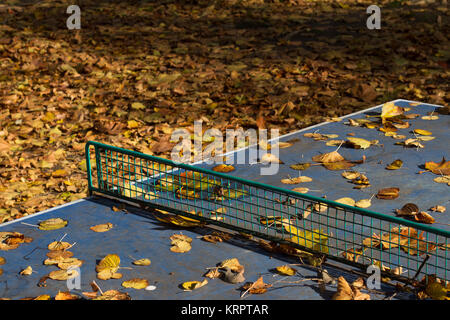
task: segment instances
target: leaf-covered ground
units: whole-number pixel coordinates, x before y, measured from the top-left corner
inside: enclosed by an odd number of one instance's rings
[[[5,0],[0,5],[0,206],[0,223],[83,197],[86,193],[86,164],[84,160],[84,142],[93,140],[167,157],[171,148],[168,138],[175,127],[191,127],[194,120],[203,120],[205,128],[278,128],[284,133],[321,122],[327,118],[346,114],[394,99],[401,98],[446,105],[449,101],[449,18],[446,1],[377,1],[382,13],[381,30],[368,30],[366,9],[374,1],[264,1],[260,0],[172,1],[76,1],[81,8],[82,30],[66,30],[66,9],[74,1],[57,1]]]

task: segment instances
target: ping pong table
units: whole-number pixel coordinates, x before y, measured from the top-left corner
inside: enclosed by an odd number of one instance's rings
[[[0,251],[0,255],[6,259],[0,279],[0,297],[16,299],[47,294],[54,296],[60,291],[68,291],[66,281],[47,280],[45,288],[37,285],[42,277],[57,268],[43,264],[48,244],[64,237],[64,241],[77,244],[70,249],[78,259],[84,260],[80,270],[81,288],[71,290],[76,294],[91,290],[90,284],[94,279],[103,291],[114,289],[128,293],[132,299],[240,299],[240,284],[231,284],[219,279],[210,279],[207,285],[197,290],[186,292],[179,285],[185,281],[202,280],[207,269],[226,259],[237,258],[244,267],[246,281],[254,281],[262,274],[265,282],[274,284],[264,295],[246,295],[246,299],[286,300],[291,299],[329,299],[336,290],[336,286],[327,286],[326,290],[320,289],[316,281],[307,279],[317,278],[317,268],[300,264],[299,258],[264,250],[259,243],[241,234],[246,232],[272,240],[279,230],[240,218],[236,211],[250,212],[255,209],[265,208],[267,217],[267,206],[255,203],[260,197],[254,196],[234,207],[235,199],[213,204],[202,198],[194,199],[187,196],[179,209],[170,207],[177,197],[173,196],[160,197],[151,203],[153,208],[146,207],[146,202],[134,203],[120,197],[120,185],[112,181],[112,189],[107,184],[103,192],[94,192],[89,197],[0,225],[0,232],[15,231],[33,239],[32,243],[25,243],[15,250]],[[300,173],[313,179],[301,185],[310,188],[305,201],[312,201],[317,197],[333,200],[344,197],[359,199],[369,198],[380,189],[387,187],[400,187],[399,197],[394,200],[372,199],[370,210],[394,218],[384,221],[389,227],[378,225],[375,230],[382,231],[400,225],[394,211],[407,203],[415,203],[424,211],[436,205],[449,205],[449,185],[432,180],[438,176],[430,173],[418,174],[425,162],[449,158],[450,116],[441,114],[437,120],[412,119],[412,128],[398,130],[410,138],[415,136],[409,131],[418,128],[432,132],[435,139],[423,142],[424,148],[409,148],[394,144],[399,141],[384,135],[381,131],[343,124],[350,119],[358,119],[380,113],[382,106],[376,106],[343,117],[341,122],[326,122],[278,137],[279,142],[292,141],[292,147],[279,150],[279,157],[284,163],[276,175],[260,175],[261,164],[234,164],[235,170],[226,174],[235,183],[234,190],[241,190],[244,198],[252,192],[243,182],[252,181],[258,186],[272,186],[271,190],[264,190],[264,197],[268,191],[273,199],[276,188],[289,190],[300,185],[283,185],[280,179],[298,176],[299,171],[289,167],[319,154],[334,151],[336,147],[305,137],[305,133],[337,134],[341,140],[350,132],[369,141],[378,140],[377,144],[365,150],[342,147],[339,151],[346,159],[360,159],[364,153],[365,161],[350,169],[362,172],[370,179],[370,188],[357,189],[341,176],[342,170],[328,170],[321,166],[311,166]],[[202,227],[184,228],[166,224],[156,219],[149,211],[156,207],[179,213],[204,208],[213,212],[224,203],[229,203],[229,224],[208,224]],[[448,280],[450,274],[447,250],[436,249],[436,254],[423,266],[423,257],[416,255],[403,266],[410,279],[420,267],[421,276],[438,271],[440,277]],[[112,253],[120,255],[123,279],[100,280],[96,278],[96,266],[101,259]],[[434,236],[433,241],[448,244],[450,218],[448,212],[432,214],[435,220],[434,226],[423,226],[424,230]],[[192,249],[185,253],[170,252],[170,237],[175,233],[181,233],[192,238]],[[395,99],[394,103],[422,116],[435,112],[440,106]],[[217,228],[224,230],[228,225],[234,236],[229,240],[218,243],[205,242],[199,238]],[[45,232],[33,226],[49,218],[62,218],[69,222],[65,228]],[[122,281],[133,278],[144,278],[157,288],[150,291],[121,287]],[[348,281],[357,278],[358,274],[341,271],[342,260],[325,268],[335,277],[343,274]],[[358,233],[353,229],[352,237],[361,240],[373,233],[363,233],[364,228],[373,228],[363,216],[357,224]],[[133,177],[143,187],[163,181],[160,174],[155,177],[152,173],[145,178],[142,173]],[[291,264],[298,271],[294,277],[284,277],[273,271],[277,266]],[[355,213],[350,220],[340,221],[336,216],[332,226],[335,238],[347,232],[346,227],[340,228],[337,223],[355,224]],[[89,227],[110,222],[114,228],[104,233],[93,232]],[[402,159],[404,164],[400,170],[386,170],[385,166],[397,159]],[[149,266],[134,266],[132,261],[146,257],[152,261]],[[224,155],[239,157],[240,153],[248,154],[252,146]],[[206,170],[213,168],[214,164],[199,162],[194,167]],[[94,191],[104,182],[108,182],[108,176],[91,183]],[[336,257],[351,247],[339,247],[337,238],[331,249],[340,250]],[[316,221],[310,229],[330,226],[330,222]],[[106,159],[99,158],[96,151],[97,160],[96,169],[109,164]],[[33,274],[26,276],[18,273],[29,265],[33,268]],[[282,203],[277,208],[272,204],[269,213],[286,211]],[[406,225],[421,228],[419,224],[405,220]],[[386,293],[393,292],[393,287],[382,285]],[[154,189],[155,193],[168,194],[168,190]],[[400,250],[389,250],[388,255],[396,256]],[[396,298],[411,298],[407,293]],[[343,204],[341,210],[353,210]],[[373,298],[382,298],[382,295],[373,294]],[[333,202],[324,202],[332,208]],[[163,171],[167,176],[171,171]]]

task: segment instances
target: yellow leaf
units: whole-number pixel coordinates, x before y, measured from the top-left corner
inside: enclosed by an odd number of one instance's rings
[[[296,271],[296,270],[287,265],[283,265],[283,266],[276,267],[277,272],[281,274],[282,275],[291,276],[295,275]]]
[[[126,288],[143,289],[147,287],[149,285],[148,280],[139,278],[135,278],[130,280],[122,282],[122,286]]]
[[[39,229],[42,230],[54,230],[62,228],[66,226],[68,222],[69,221],[64,220],[60,218],[50,218],[52,219],[48,219],[39,223]]]
[[[140,259],[133,261],[134,266],[135,265],[142,266],[147,266],[151,264],[151,262],[149,259],[145,258],[142,258],[144,259]]]
[[[114,254],[109,254],[102,259],[96,267],[96,271],[98,272],[97,277],[101,279],[106,280],[112,278],[113,276],[119,268],[120,262],[120,258],[118,255]]]
[[[299,177],[283,179],[280,181],[285,184],[296,184],[306,182],[311,182],[312,180],[312,178],[305,176],[299,176]]]
[[[190,237],[180,234],[175,234],[170,237],[172,246],[170,249],[173,252],[179,253],[183,253],[187,252],[191,250],[191,244],[192,240]]]
[[[48,276],[52,279],[55,280],[61,280],[59,281],[70,279],[75,277],[78,276],[78,272],[74,269],[70,270],[57,270],[50,272]]]
[[[362,199],[358,201],[355,204],[356,207],[363,208],[367,208],[371,206],[371,200],[369,199]]]
[[[244,267],[239,262],[237,258],[231,258],[223,261],[218,265],[221,268],[227,268],[227,266],[231,270],[235,272],[241,272]]]
[[[156,194],[152,192],[148,192],[141,188],[136,186],[135,184],[131,184],[127,182],[122,186],[120,186],[121,195],[128,197],[135,198],[142,198],[142,197],[147,200],[153,200],[158,198],[157,194]]]
[[[131,300],[130,296],[127,293],[123,293],[116,290],[109,290],[105,292],[100,296],[93,299],[94,300]]]
[[[57,250],[65,250],[71,247],[71,244],[67,242],[55,241],[48,245],[48,249],[52,251]]]
[[[422,116],[421,119],[426,120],[438,120],[439,118],[439,116],[435,115],[431,115],[427,116]]]
[[[231,165],[224,164],[220,164],[220,165],[215,166],[212,170],[217,172],[226,173],[230,172],[236,169]]]
[[[340,276],[338,280],[337,292],[333,295],[332,300],[353,300],[353,291],[348,283],[345,279],[344,277]]]
[[[428,296],[435,300],[444,300],[449,299],[447,296],[448,289],[447,289],[440,283],[435,281],[431,281],[427,286],[425,290]]]
[[[138,122],[134,120],[129,120],[127,123],[127,127],[130,129],[138,128],[139,126],[139,122]]]
[[[391,170],[396,170],[401,168],[403,164],[403,161],[399,159],[397,159],[387,166],[386,165],[386,169]]]
[[[72,294],[69,292],[57,292],[59,293],[55,296],[55,300],[77,300],[80,298],[76,295]]]
[[[330,163],[339,162],[345,160],[337,151],[332,151],[334,152],[326,153],[312,157],[312,160],[316,162],[326,163]]]
[[[283,164],[283,163],[278,157],[273,154],[269,153],[267,153],[262,156],[261,161],[263,163],[278,163]]]
[[[199,281],[190,281],[182,283],[181,287],[187,291],[191,291],[199,288],[207,284],[208,283],[207,279],[206,279],[201,282]]]
[[[354,148],[359,149],[366,149],[370,147],[371,146],[371,142],[367,140],[361,138],[349,137],[347,139]]]
[[[91,230],[95,232],[105,232],[111,229],[112,229],[113,225],[110,223],[104,223],[106,224],[101,224],[94,226],[90,227]]]
[[[292,191],[302,193],[307,193],[309,190],[309,188],[303,187],[300,187],[292,189]]]
[[[83,261],[76,258],[68,258],[58,262],[57,265],[60,269],[66,270],[72,267],[80,267],[83,263]]]
[[[432,132],[426,130],[420,129],[415,129],[413,132],[417,134],[423,135],[424,136],[428,136],[432,135]]]
[[[31,275],[33,271],[31,266],[29,266],[27,267],[20,272],[20,275]]]
[[[59,178],[59,177],[63,177],[68,175],[68,172],[67,171],[63,169],[58,169],[60,170],[56,170],[52,172],[52,177]]]
[[[381,114],[382,122],[384,123],[386,118],[389,118],[397,116],[402,115],[404,111],[401,107],[397,106],[392,102],[387,102],[389,103],[385,103],[382,107],[382,111]]]
[[[354,206],[355,204],[355,200],[349,197],[345,197],[341,198],[334,201],[340,203],[345,204],[350,206]]]
[[[145,109],[146,108],[145,105],[141,104],[143,103],[138,102],[134,102],[133,104],[132,102],[131,108],[137,110]]]

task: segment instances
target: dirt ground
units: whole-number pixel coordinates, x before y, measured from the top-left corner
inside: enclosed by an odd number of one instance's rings
[[[279,128],[282,134],[391,100],[401,98],[445,105],[449,103],[449,16],[446,1],[376,1],[381,9],[381,30],[369,30],[366,26],[368,1],[224,1],[78,1],[81,11],[81,30],[68,30],[66,8],[74,1],[33,1],[5,0],[0,5],[0,126],[0,223],[86,196],[85,141],[94,140],[167,158],[173,145],[168,139],[175,128],[192,128],[194,120],[203,120],[204,129],[251,128]]]

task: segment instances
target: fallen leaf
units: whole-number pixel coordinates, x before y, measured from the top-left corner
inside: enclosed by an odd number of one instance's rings
[[[156,193],[149,191],[147,191],[139,187],[134,184],[127,182],[123,183],[125,184],[119,186],[119,189],[122,196],[133,198],[142,198],[146,200],[151,200],[158,199],[158,195]]]
[[[330,163],[339,162],[345,160],[337,151],[333,151],[333,152],[321,154],[313,157],[312,160],[316,162],[326,163]]]
[[[214,268],[207,272],[204,276],[209,278],[212,279],[218,278],[220,277],[222,273],[220,271],[219,273],[219,268],[217,267],[215,268]]]
[[[190,251],[192,247],[191,246],[192,238],[189,237],[181,234],[175,234],[170,237],[172,247],[169,249],[173,252],[180,253],[184,253]]]
[[[446,207],[445,207],[441,205],[437,205],[435,206],[431,208],[430,207],[430,211],[432,211],[442,213],[446,211]]]
[[[276,267],[276,270],[279,274],[288,276],[292,276],[296,274],[296,270],[291,267],[287,265],[284,265]]]
[[[59,280],[61,281],[71,279],[79,275],[77,271],[74,269],[70,269],[72,270],[56,270],[49,273],[48,277],[51,279],[55,280]]]
[[[292,189],[292,191],[302,193],[307,193],[309,190],[309,188],[303,187],[299,187]]]
[[[403,108],[400,107],[395,105],[396,104],[392,102],[388,102],[388,103],[383,104],[382,108],[381,117],[383,123],[387,122],[386,121],[386,119],[391,118],[398,116],[403,115],[404,111]]]
[[[362,175],[358,172],[354,171],[344,171],[341,175],[345,178],[351,180],[353,180],[360,177]]]
[[[438,183],[447,183],[450,187],[450,175],[445,175],[447,176],[440,176],[436,178],[435,178],[432,180]]]
[[[134,265],[143,266],[147,266],[151,264],[151,261],[150,260],[146,258],[141,258],[143,259],[139,259],[134,261],[133,262]]]
[[[367,140],[360,138],[350,137],[346,138],[348,139],[349,144],[353,146],[356,149],[366,149],[370,147],[371,146],[371,142]]]
[[[237,258],[229,258],[231,259],[227,259],[219,263],[218,266],[220,268],[227,268],[227,266],[231,270],[235,272],[239,272],[243,270],[244,268],[244,266],[240,264]]]
[[[386,169],[391,170],[396,170],[401,168],[403,164],[403,161],[399,159],[398,159],[394,161],[390,164],[386,166]]]
[[[297,163],[299,164],[290,165],[290,169],[291,168],[295,170],[299,170],[302,171],[307,169],[312,165],[309,163]]]
[[[340,198],[336,200],[333,201],[340,203],[351,206],[354,206],[355,204],[355,200],[349,197],[342,197],[344,198]]]
[[[104,232],[108,231],[113,228],[113,225],[110,223],[104,223],[106,224],[101,224],[94,226],[90,227],[91,230],[95,232]]]
[[[399,188],[391,187],[393,188],[388,188],[380,189],[377,194],[376,196],[378,199],[382,199],[389,200],[396,199],[399,195],[400,188],[399,190]]]
[[[261,157],[261,161],[259,162],[266,163],[277,163],[281,164],[285,163],[283,162],[275,155],[270,153],[266,153]]]
[[[369,295],[365,293],[361,293],[358,289],[362,287],[360,283],[360,282],[356,281],[350,286],[344,277],[340,276],[338,279],[337,292],[333,295],[332,300],[370,300],[370,295]]]
[[[371,206],[371,199],[362,199],[358,201],[355,204],[356,207],[363,208],[367,208]]]
[[[425,289],[426,294],[430,297],[435,300],[450,300],[450,298],[446,295],[449,291],[449,289],[445,287],[442,283],[438,282],[436,280],[434,281],[429,281]]]
[[[114,275],[119,268],[120,262],[120,258],[118,255],[114,254],[109,254],[102,259],[96,267],[97,276],[99,279],[106,280],[113,278]]]
[[[71,243],[59,241],[54,241],[48,245],[48,249],[52,251],[65,250],[71,247],[73,245],[69,244]]]
[[[285,184],[296,184],[306,182],[311,182],[312,180],[312,178],[305,176],[298,176],[300,177],[290,178],[282,179],[281,182]]]
[[[414,215],[414,219],[419,222],[423,223],[432,224],[435,222],[435,219],[429,214],[423,211],[421,211]]]
[[[261,275],[256,281],[252,283],[248,283],[244,285],[241,289],[246,291],[240,296],[242,297],[247,292],[251,293],[252,294],[262,294],[268,291],[266,290],[272,286],[272,285],[264,283],[263,278]]]
[[[225,173],[231,172],[232,171],[236,169],[231,165],[223,164],[221,164],[216,166],[211,170],[218,172]]]
[[[407,203],[400,209],[396,209],[396,211],[397,215],[402,216],[412,216],[416,215],[419,211],[419,209],[417,205],[412,203]]]
[[[342,254],[341,255],[346,259],[350,261],[357,262],[366,249],[367,248],[352,248],[342,252]],[[368,238],[369,240],[366,239],[363,241],[363,245],[368,246],[370,246],[366,244],[369,244],[369,241],[372,238]],[[371,242],[370,242],[371,245],[373,243]]]
[[[435,139],[435,137],[431,136],[421,136],[417,137],[417,140],[420,141],[430,141]]]
[[[450,161],[445,161],[447,160],[443,157],[442,161],[440,163],[432,162],[433,161],[427,162],[425,164],[425,168],[433,173],[441,175],[450,175]]]
[[[31,275],[33,271],[31,266],[29,266],[27,267],[20,272],[20,275]]]
[[[182,288],[186,291],[191,291],[200,288],[204,286],[208,283],[207,279],[204,279],[202,282],[198,281],[191,281],[185,282],[181,284]]]
[[[80,267],[83,263],[83,260],[80,260],[76,258],[67,258],[60,261],[58,261],[57,266],[61,269],[65,270],[76,267]]]
[[[105,292],[100,296],[93,299],[94,300],[131,300],[130,296],[127,293],[123,293],[116,290],[109,290]]]
[[[432,132],[426,130],[420,129],[417,129],[413,130],[414,133],[419,134],[424,136],[428,136],[432,135]]]
[[[39,229],[42,230],[54,230],[59,229],[65,227],[68,223],[69,222],[60,218],[50,218],[52,219],[48,219],[39,223]]]
[[[78,300],[79,298],[78,296],[69,292],[60,292],[60,290],[56,296],[55,295],[55,300]]]
[[[27,242],[31,242],[32,240],[31,238],[27,238],[22,234],[18,232],[0,232],[0,250],[10,250],[18,248],[21,243]]]
[[[140,278],[134,278],[127,281],[124,281],[122,284],[123,287],[128,288],[140,289],[144,289],[149,285],[148,280]]]
[[[212,235],[205,235],[201,237],[201,239],[207,242],[214,243],[221,242],[223,241],[221,237]]]
[[[69,251],[63,250],[52,250],[46,254],[47,257],[54,260],[62,260],[67,258],[71,258],[73,255],[73,253]]]

